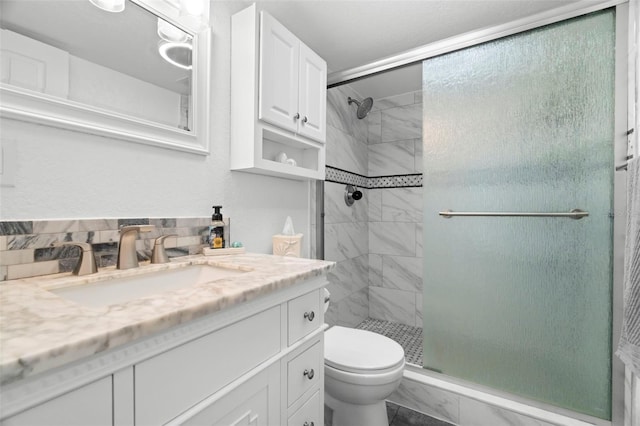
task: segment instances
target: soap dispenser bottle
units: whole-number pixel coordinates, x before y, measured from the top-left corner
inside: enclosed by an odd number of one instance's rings
[[[225,248],[224,231],[225,225],[223,221],[223,216],[220,211],[223,206],[213,206],[214,212],[212,216],[212,220],[211,224],[209,228],[209,235],[210,247],[213,249]]]

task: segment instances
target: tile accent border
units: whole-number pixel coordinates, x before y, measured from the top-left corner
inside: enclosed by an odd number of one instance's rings
[[[325,166],[325,181],[337,183],[342,184],[349,184],[357,186],[363,188],[368,188],[368,178],[362,175],[337,168],[329,166]]]
[[[343,184],[349,184],[368,189],[383,188],[394,188],[419,187],[423,187],[423,176],[421,173],[400,175],[368,177],[327,165],[325,169],[326,170],[325,181]]]
[[[177,237],[166,238],[165,245],[169,258],[199,253],[208,242],[208,233],[211,220],[210,216],[200,217],[170,218],[128,218],[94,219],[42,220],[12,221],[0,221],[0,282],[10,280],[72,271],[79,258],[79,250],[75,247],[52,247],[51,243],[69,241],[91,243],[98,268],[116,265],[119,236],[119,228],[124,225],[155,225],[153,231],[139,234],[136,244],[137,253],[139,261],[149,261],[156,237],[175,233]],[[225,217],[226,226],[225,231],[229,231],[230,219]]]
[[[369,178],[369,189],[380,188],[395,188],[418,187],[423,187],[423,174],[408,174],[406,175],[372,177]]]

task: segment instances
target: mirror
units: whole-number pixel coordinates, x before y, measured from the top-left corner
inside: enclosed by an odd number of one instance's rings
[[[100,9],[87,0],[2,0],[0,4],[1,52],[0,87],[2,91],[0,110],[3,116],[101,134],[195,152],[208,153],[206,121],[208,105],[208,50],[209,30],[179,22],[180,10],[169,1],[155,3],[126,0],[123,12],[113,13]]]

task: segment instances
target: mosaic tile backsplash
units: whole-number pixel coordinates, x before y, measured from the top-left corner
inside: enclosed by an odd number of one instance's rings
[[[199,253],[208,242],[208,228],[211,220],[210,216],[183,218],[136,218],[102,219],[41,220],[25,221],[0,221],[0,277],[1,281],[72,271],[79,258],[79,247],[51,247],[52,243],[67,241],[87,242],[92,245],[98,268],[116,265],[119,236],[119,227],[127,225],[152,225],[156,227],[150,232],[140,233],[136,245],[139,262],[150,260],[154,239],[162,235],[174,234],[178,236],[165,239],[166,252],[170,258]],[[229,226],[229,219],[225,217],[225,221]]]

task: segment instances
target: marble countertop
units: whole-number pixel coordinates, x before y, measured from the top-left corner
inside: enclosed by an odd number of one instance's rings
[[[334,266],[333,262],[258,254],[242,254],[223,256],[187,256],[173,259],[169,264],[142,265],[138,268],[123,271],[112,268],[101,269],[97,274],[80,277],[73,276],[69,273],[0,282],[0,386],[118,346],[203,316],[293,285],[303,280],[326,274]],[[136,275],[148,272],[180,268],[199,264],[207,264],[246,272],[206,283],[169,291],[99,308],[85,307],[46,290]]]

